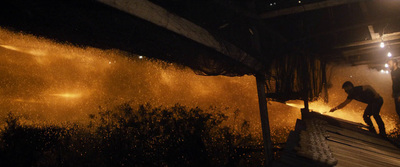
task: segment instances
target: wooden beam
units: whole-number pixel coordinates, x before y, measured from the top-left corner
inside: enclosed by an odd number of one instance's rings
[[[268,166],[273,161],[272,144],[270,130],[269,120],[268,116],[267,99],[265,89],[265,83],[266,79],[264,75],[261,75],[257,74],[256,77],[257,88],[259,104],[260,115],[261,119],[262,131],[264,143],[264,150],[266,158],[265,166]]]
[[[396,33],[385,34],[380,38],[376,39],[363,41],[357,42],[352,43],[341,46],[335,47],[338,48],[342,48],[353,47],[367,45],[374,44],[378,44],[375,46],[379,47],[379,43],[383,41],[384,42],[389,42],[393,41],[398,40],[400,39],[400,32],[394,32]],[[392,45],[394,44],[392,43],[391,43]]]
[[[261,70],[263,66],[262,63],[251,56],[247,53],[228,42],[221,39],[216,39],[213,35],[203,28],[179,16],[174,14],[159,6],[154,4],[147,0],[97,0],[100,2],[145,20],[178,34],[215,50],[220,53],[237,61],[243,64],[256,72]]]
[[[293,14],[320,9],[325,8],[342,5],[352,3],[363,1],[364,0],[328,0],[320,2],[314,3],[294,7],[278,10],[272,11],[260,14],[260,17],[264,19],[266,19],[280,16]]]

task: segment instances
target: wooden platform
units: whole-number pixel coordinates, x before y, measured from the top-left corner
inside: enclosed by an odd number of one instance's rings
[[[287,146],[283,152],[280,159],[274,162],[272,166],[326,166],[359,167],[374,167],[378,166],[391,167],[400,166],[400,149],[387,139],[371,132],[367,131],[365,125],[319,114],[320,113],[311,112],[301,120],[297,120],[295,130],[291,132],[287,141]],[[325,142],[327,148],[322,148]],[[320,141],[316,136],[320,136]],[[311,135],[304,135],[306,134],[313,134]],[[315,148],[312,146],[318,146]],[[306,146],[306,148],[301,148]]]

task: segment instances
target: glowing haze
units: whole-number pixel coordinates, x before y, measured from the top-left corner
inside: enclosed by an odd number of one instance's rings
[[[190,69],[163,62],[148,59],[142,56],[129,54],[118,50],[104,50],[87,47],[79,47],[66,44],[62,44],[46,39],[36,37],[28,34],[16,33],[0,28],[0,117],[2,122],[9,111],[17,113],[27,120],[32,120],[55,123],[67,121],[76,122],[83,122],[88,119],[88,114],[98,113],[99,107],[111,109],[115,106],[126,102],[135,105],[149,103],[155,106],[170,106],[178,103],[191,107],[199,106],[206,109],[210,106],[215,106],[223,111],[229,116],[233,116],[235,110],[240,109],[239,118],[249,120],[254,131],[261,132],[256,85],[254,76],[233,77],[217,76],[203,76],[195,75]],[[350,80],[357,84],[371,84],[384,97],[385,103],[383,108],[384,122],[393,121],[394,108],[390,98],[390,76],[363,68],[348,67],[334,69],[332,77],[333,88],[329,90],[331,102],[327,105],[319,102],[312,103],[311,108],[316,107],[318,111],[327,110],[347,98],[344,92],[339,88],[345,80]],[[271,128],[287,127],[292,128],[297,118],[300,118],[300,113],[298,108],[275,102],[269,102],[269,113]],[[348,111],[340,110],[330,115],[341,117],[362,123],[363,104],[355,103],[348,107]],[[349,74],[355,69],[359,69],[355,73]],[[303,104],[294,100],[293,104]],[[364,76],[371,80],[363,80]],[[353,78],[347,77],[351,74]]]
[[[100,109],[111,109],[117,105],[128,102],[134,106],[141,104],[149,103],[155,106],[170,106],[178,103],[190,107],[198,106],[205,109],[214,106],[222,110],[229,116],[233,116],[235,110],[243,111],[238,115],[241,119],[250,120],[255,131],[259,132],[260,122],[255,78],[251,76],[236,77],[214,76],[202,76],[196,75],[190,69],[163,62],[152,60],[142,56],[129,54],[118,50],[104,50],[88,47],[84,48],[60,43],[26,34],[12,32],[0,28],[0,118],[4,118],[10,111],[21,115],[28,120],[56,123],[67,121],[80,122],[87,120],[89,114],[97,113]],[[270,113],[272,126],[292,126],[295,120],[300,116],[297,109],[282,104],[276,103],[283,111],[275,110],[277,114]]]

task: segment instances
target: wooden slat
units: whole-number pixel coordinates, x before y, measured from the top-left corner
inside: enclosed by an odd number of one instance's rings
[[[328,141],[328,143],[333,153],[335,158],[337,158],[339,163],[337,164],[339,165],[344,161],[351,161],[362,165],[368,167],[368,166],[372,167],[377,166],[398,166],[400,163],[400,159],[398,159],[391,157],[379,154],[365,150],[344,145],[337,142],[332,141]]]
[[[325,8],[342,5],[361,1],[363,0],[328,0],[320,2],[314,3],[293,7],[279,10],[268,12],[261,14],[260,13],[260,17],[264,19],[276,17],[280,16],[294,14],[309,11]]]
[[[159,6],[154,4],[147,0],[97,0],[100,2],[125,12],[137,17],[145,20],[178,34],[215,50],[245,65],[249,68],[255,71],[259,71],[263,67],[262,63],[242,50],[224,40],[215,38],[213,35],[203,28],[179,16],[174,14]]]

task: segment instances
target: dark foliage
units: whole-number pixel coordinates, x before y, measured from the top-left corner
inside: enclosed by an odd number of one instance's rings
[[[393,129],[389,132],[387,138],[388,136],[389,141],[390,141],[399,148],[400,148],[400,124],[398,124],[397,123],[396,128]]]
[[[25,126],[20,124],[18,118],[11,114],[7,117],[5,129],[1,132],[0,149],[0,166],[7,166],[138,166],[261,166],[263,160],[262,150],[257,140],[249,134],[248,122],[244,121],[239,128],[233,128],[221,125],[228,117],[212,108],[212,114],[199,108],[193,108],[189,109],[180,105],[168,108],[157,107],[153,108],[149,105],[141,105],[135,111],[129,104],[124,104],[113,110],[105,110],[96,115],[90,115],[90,123],[87,128],[76,125],[69,125],[61,127],[51,126],[41,127]]]

